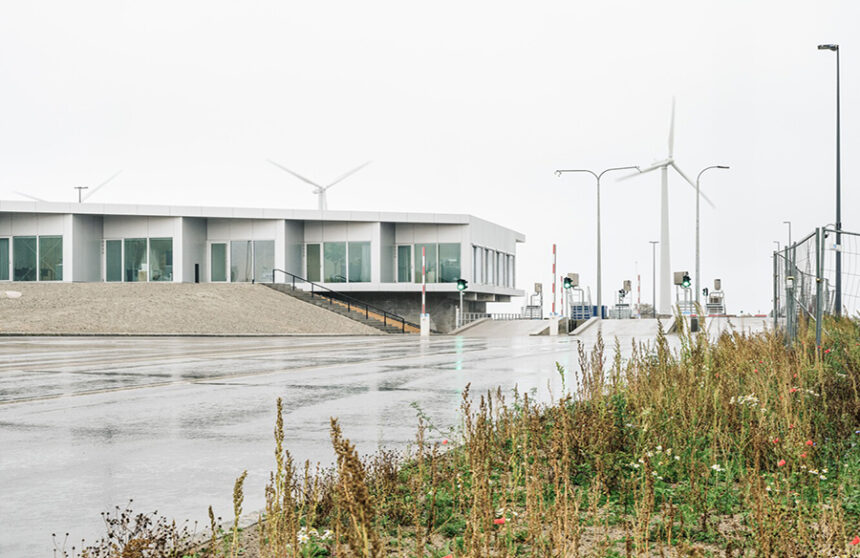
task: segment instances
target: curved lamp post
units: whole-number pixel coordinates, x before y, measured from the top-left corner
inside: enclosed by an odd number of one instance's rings
[[[700,304],[700,179],[703,173],[711,169],[729,169],[729,166],[719,165],[712,165],[701,170],[698,174],[696,180],[696,245],[695,264],[696,268],[695,273],[695,298],[696,304]]]
[[[603,170],[599,173],[586,169],[576,169],[556,170],[555,174],[560,177],[564,173],[588,173],[595,177],[597,188],[597,301],[598,313],[602,319],[602,293],[601,260],[601,236],[600,213],[600,181],[603,175],[611,171],[626,170],[640,170],[638,166],[625,166],[621,167],[614,167]]]
[[[841,270],[842,266],[841,251],[841,163],[840,154],[841,156],[840,136],[840,81],[839,44],[823,44],[817,46],[818,50],[828,50],[836,52],[836,221],[835,225],[836,229],[836,242],[837,248],[835,254],[836,279],[834,304],[836,316],[841,316],[842,312],[842,275]]]

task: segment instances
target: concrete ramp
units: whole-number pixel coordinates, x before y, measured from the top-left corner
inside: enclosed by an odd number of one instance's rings
[[[549,320],[527,320],[486,320],[457,334],[465,337],[490,338],[521,337],[544,334],[549,327]]]
[[[658,331],[658,321],[654,319],[631,319],[619,320],[609,319],[599,320],[595,319],[588,321],[570,335],[589,343],[596,340],[599,332],[601,332],[605,343],[612,342],[616,336],[623,341],[634,339],[644,341],[656,339]],[[671,332],[674,328],[675,318],[669,318],[663,321],[664,332]]]
[[[765,317],[713,317],[709,318],[705,318],[707,331],[709,338],[716,339],[724,333],[731,333],[734,331],[745,334],[753,334],[762,332],[768,330],[771,326],[773,322],[773,318]]]

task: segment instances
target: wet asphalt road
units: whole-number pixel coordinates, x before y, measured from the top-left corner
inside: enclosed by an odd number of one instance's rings
[[[103,534],[100,513],[134,498],[134,511],[152,511],[205,524],[208,505],[226,519],[232,515],[232,481],[247,468],[244,509],[249,513],[264,507],[263,488],[273,466],[275,398],[284,398],[286,446],[298,461],[330,463],[329,417],[339,417],[344,433],[364,454],[380,447],[403,448],[413,439],[417,418],[415,401],[439,429],[456,425],[463,387],[471,381],[473,394],[500,386],[509,394],[514,385],[547,399],[549,386],[558,394],[561,386],[555,361],[570,369],[577,367],[576,341],[568,337],[528,337],[509,339],[387,337],[229,338],[0,338],[0,557],[52,556],[51,533],[71,532],[70,540],[92,539]]]

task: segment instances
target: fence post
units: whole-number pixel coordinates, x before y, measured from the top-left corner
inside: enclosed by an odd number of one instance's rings
[[[816,347],[820,347],[822,342],[823,298],[823,274],[824,240],[823,230],[820,227],[816,229],[816,323]]]
[[[778,318],[780,305],[779,304],[778,277],[778,252],[774,251],[773,254],[773,329],[776,333],[778,326]]]
[[[796,319],[796,315],[792,315],[794,304],[793,295],[793,291],[790,279],[792,275],[791,263],[789,255],[789,245],[784,250],[785,271],[784,278],[786,317],[785,340],[787,345],[793,344],[793,326]]]

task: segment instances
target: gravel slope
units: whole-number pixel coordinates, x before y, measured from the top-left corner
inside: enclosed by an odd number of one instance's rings
[[[260,285],[238,284],[129,283],[125,284],[97,283],[19,283],[0,283],[0,334],[215,334],[232,335],[255,334],[343,334],[378,335],[382,332]],[[20,298],[8,298],[5,291],[21,292]]]

